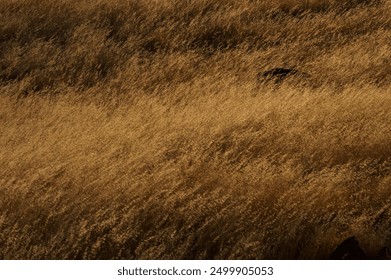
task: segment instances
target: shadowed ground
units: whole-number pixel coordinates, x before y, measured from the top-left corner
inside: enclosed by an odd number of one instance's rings
[[[361,247],[367,256],[377,255],[379,248],[391,247],[391,110],[390,69],[391,1],[345,0],[298,1],[294,0],[239,1],[229,0],[106,1],[2,0],[0,4],[0,224],[0,259],[327,259],[346,237],[356,236],[360,246],[353,242],[338,253],[338,258],[347,258]]]

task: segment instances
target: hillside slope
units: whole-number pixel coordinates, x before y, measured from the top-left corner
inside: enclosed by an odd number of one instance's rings
[[[225,0],[108,1],[0,0],[0,206],[0,259],[326,259],[342,239],[356,235],[369,255],[384,246],[391,246],[391,110],[391,1],[318,0],[241,1]],[[278,84],[271,82],[260,83],[256,76],[275,67],[296,69],[305,75],[291,77]]]

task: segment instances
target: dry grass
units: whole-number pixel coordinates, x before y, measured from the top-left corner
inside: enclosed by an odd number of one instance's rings
[[[169,0],[165,1],[76,1],[0,0],[0,66],[0,259],[326,259],[335,246],[347,236],[356,235],[368,253],[391,244],[391,65],[391,1],[278,0],[272,1]],[[293,79],[279,86],[256,84],[257,72],[280,66],[297,68],[311,75],[306,83]]]

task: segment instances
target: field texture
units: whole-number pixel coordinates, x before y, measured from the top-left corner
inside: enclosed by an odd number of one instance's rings
[[[0,0],[0,259],[327,259],[335,247],[348,236],[355,235],[367,253],[374,255],[383,246],[391,247],[391,1],[345,0],[140,0],[117,1],[100,0]],[[260,73],[277,67],[296,70],[303,75],[293,75],[279,83],[260,79]]]

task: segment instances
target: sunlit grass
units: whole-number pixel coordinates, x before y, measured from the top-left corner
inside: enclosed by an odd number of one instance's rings
[[[200,1],[22,1],[0,0],[0,7],[0,64],[0,259],[310,259],[327,258],[335,246],[347,236],[356,235],[368,253],[390,245],[391,187],[391,139],[390,45],[390,1]],[[280,85],[256,83],[257,73],[274,67],[293,67],[309,74],[305,84],[293,79]]]

